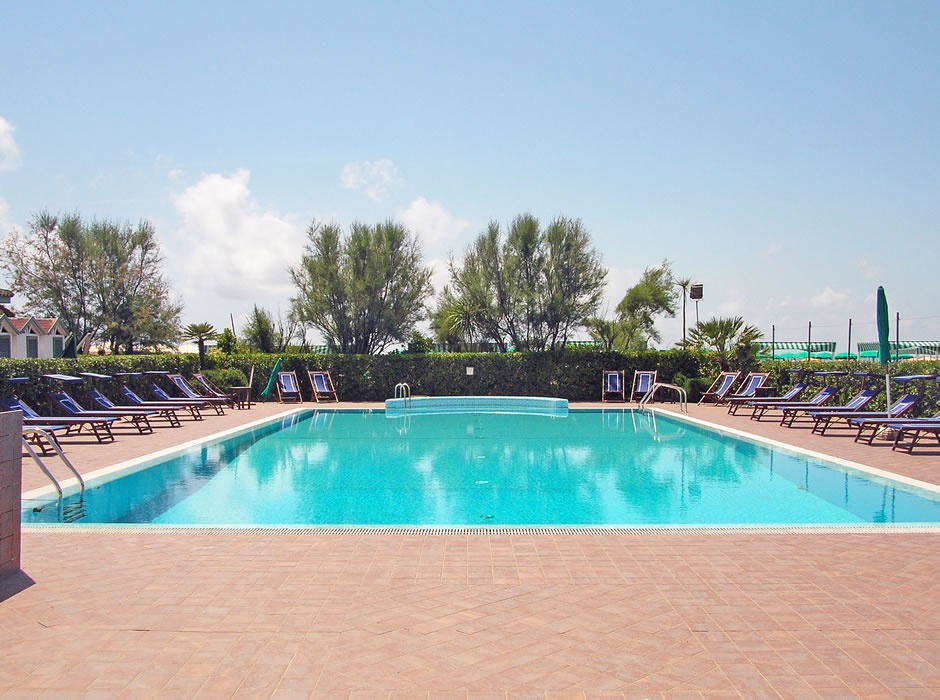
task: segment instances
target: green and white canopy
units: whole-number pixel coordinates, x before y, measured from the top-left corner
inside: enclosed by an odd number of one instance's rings
[[[760,341],[755,343],[762,353],[769,354],[772,348],[776,351],[830,352],[834,354],[837,343],[834,341],[822,341],[809,343],[805,341]]]
[[[940,341],[902,341],[899,343],[892,340],[890,343],[892,355],[900,351],[906,351],[910,354],[931,355],[935,355],[940,354]],[[874,351],[878,351],[878,341],[871,342],[861,342],[857,344],[859,353]]]

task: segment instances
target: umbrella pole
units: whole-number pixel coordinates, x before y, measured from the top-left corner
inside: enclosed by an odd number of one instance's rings
[[[890,380],[890,375],[886,372],[885,376],[886,386],[887,410],[888,418],[892,418],[891,411],[891,407],[892,401],[891,397]]]

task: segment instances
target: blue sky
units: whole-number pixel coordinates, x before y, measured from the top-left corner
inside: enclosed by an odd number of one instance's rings
[[[526,210],[546,221],[559,214],[583,219],[609,269],[609,310],[646,267],[668,257],[677,275],[692,277],[706,286],[700,316],[739,314],[780,339],[802,340],[812,320],[815,339],[845,341],[847,318],[855,319],[854,341],[874,338],[874,289],[883,283],[892,313],[901,312],[903,338],[940,339],[937,276],[940,234],[940,6],[937,2],[510,3],[221,3],[3,2],[0,43],[0,234],[25,225],[37,210],[78,211],[85,216],[154,221],[166,255],[168,276],[185,305],[184,322],[239,323],[254,303],[286,313],[292,291],[286,267],[300,259],[306,227],[314,217],[347,223],[397,217],[418,232],[440,287],[448,255],[457,255],[491,218],[504,222]],[[681,337],[680,319],[660,323],[666,345]]]

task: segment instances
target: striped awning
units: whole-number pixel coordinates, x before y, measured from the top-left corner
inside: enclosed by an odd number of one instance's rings
[[[329,347],[326,345],[314,345],[310,347],[310,352],[316,354],[329,354]]]
[[[935,340],[933,341],[901,341],[900,343],[893,341],[890,342],[891,352],[903,351],[907,351],[912,354],[922,354],[933,355],[940,354],[940,341]],[[873,351],[877,351],[880,344],[876,341],[872,342],[861,342],[857,344],[859,352]]]
[[[822,341],[809,343],[805,341],[759,341],[754,344],[763,352],[769,353],[772,349],[785,351],[789,350],[817,352],[835,352],[836,346],[836,341]]]

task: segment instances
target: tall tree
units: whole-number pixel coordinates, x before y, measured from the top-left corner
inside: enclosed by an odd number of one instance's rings
[[[676,293],[673,287],[670,262],[664,260],[662,264],[656,267],[646,268],[639,282],[627,290],[616,310],[623,329],[625,348],[629,350],[639,350],[646,349],[651,341],[660,342],[661,336],[654,323],[658,316],[674,317],[676,310]]]
[[[154,227],[146,220],[135,227],[106,220],[85,224],[78,214],[55,216],[44,212],[34,216],[26,234],[12,233],[0,244],[0,268],[6,272],[9,283],[27,299],[26,310],[59,318],[77,339],[89,332],[110,346],[112,352],[132,352],[139,346],[154,347],[175,342],[179,335],[180,303],[171,300],[169,286],[160,270],[163,262]]]
[[[341,353],[379,354],[394,342],[405,342],[416,324],[425,314],[425,303],[432,291],[430,268],[424,266],[417,238],[396,221],[389,220],[372,226],[358,222],[352,224],[349,235],[344,238],[338,225],[312,223],[307,232],[308,239],[300,265],[289,269],[298,293],[292,300],[293,313],[299,321],[320,331],[329,346]]]
[[[218,335],[213,325],[207,322],[191,324],[182,329],[182,340],[192,340],[197,342],[200,369],[204,368],[205,364],[206,349],[205,345],[206,341],[214,339]]]
[[[541,350],[563,347],[571,331],[580,326],[597,310],[603,290],[607,271],[591,246],[590,237],[580,220],[561,217],[554,220],[543,231],[537,219],[527,213],[514,218],[504,236],[497,222],[492,222],[468,248],[462,261],[450,263],[452,295],[467,309],[473,309],[475,329],[483,339],[493,340],[504,351],[510,343],[518,350]]]
[[[682,314],[683,342],[685,342],[687,338],[686,309],[688,296],[693,282],[692,278],[684,278],[674,280],[674,284],[681,289],[682,301]]]
[[[255,350],[262,353],[277,353],[284,352],[297,335],[299,325],[293,313],[288,314],[286,319],[280,314],[276,317],[270,312],[255,305],[242,332],[245,341]]]

